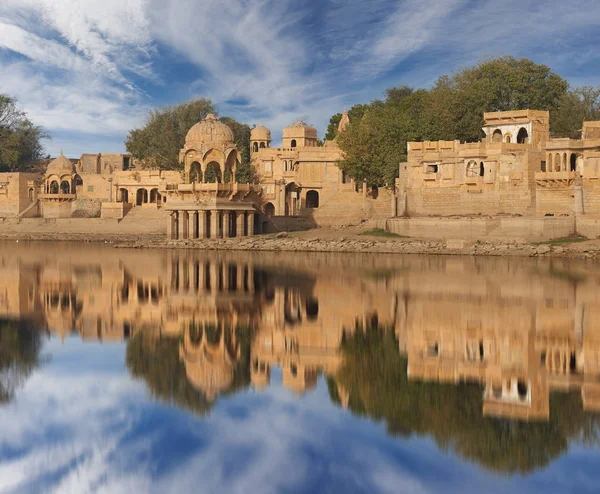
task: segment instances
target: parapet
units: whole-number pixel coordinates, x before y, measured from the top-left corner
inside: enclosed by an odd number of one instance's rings
[[[587,121],[583,123],[582,139],[600,139],[600,121]]]
[[[538,122],[549,123],[549,111],[530,110],[526,110],[521,110],[497,112],[485,112],[484,115],[485,126],[491,126],[505,124],[514,124],[534,122]]]
[[[456,150],[457,145],[459,145],[461,141],[456,140],[454,141],[435,141],[413,142],[407,142],[407,148],[408,152],[441,152],[446,151],[451,152]]]

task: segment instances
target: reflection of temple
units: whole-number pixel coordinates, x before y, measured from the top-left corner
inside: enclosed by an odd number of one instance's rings
[[[480,383],[483,389],[483,414],[527,420],[549,419],[549,393],[579,389],[585,410],[600,410],[600,332],[596,326],[600,275],[592,266],[563,261],[540,262],[530,259],[498,259],[397,257],[368,258],[331,256],[296,257],[276,256],[254,258],[250,252],[227,255],[189,251],[147,251],[19,243],[3,246],[0,262],[0,318],[23,319],[62,337],[76,331],[84,340],[123,341],[142,333],[150,339],[172,341],[188,383],[212,401],[217,395],[250,383],[259,390],[269,384],[273,368],[281,367],[284,386],[299,395],[315,387],[320,373],[336,380],[344,361],[344,340],[366,327],[394,328],[401,353],[407,356],[409,379],[453,384],[465,381]],[[340,399],[347,404],[351,396],[338,384]]]
[[[482,269],[477,261],[451,260],[437,260],[443,269],[407,273],[403,281],[404,311],[399,325],[401,350],[407,354],[409,378],[445,382],[474,381],[485,385],[483,414],[523,419],[549,419],[549,395],[551,391],[565,391],[575,388],[581,389],[584,409],[600,410],[599,390],[598,339],[593,317],[598,306],[595,284],[569,277],[568,272],[554,266],[543,276],[512,269],[509,261],[495,271]],[[473,270],[462,272],[465,263],[473,263]]]

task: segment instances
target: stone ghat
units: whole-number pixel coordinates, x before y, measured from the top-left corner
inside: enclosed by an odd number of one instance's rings
[[[285,233],[280,233],[275,235],[250,237],[245,239],[189,241],[169,241],[164,245],[169,248],[183,248],[203,250],[223,250],[304,252],[364,253],[446,255],[501,256],[544,257],[600,258],[600,241],[593,240],[575,244],[557,245],[547,244],[532,244],[522,241],[503,242],[499,241],[477,241],[455,240],[442,241],[415,239],[371,240],[367,238],[347,238],[342,236],[336,239],[322,239],[317,237],[309,239],[297,238]],[[137,247],[144,247],[144,243],[139,243]]]

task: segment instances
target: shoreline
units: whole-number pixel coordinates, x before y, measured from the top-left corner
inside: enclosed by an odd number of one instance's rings
[[[360,234],[356,229],[344,229],[336,230],[317,229],[300,232],[285,232],[230,239],[178,240],[167,240],[163,234],[132,234],[80,233],[0,233],[0,241],[12,241],[101,243],[108,244],[115,248],[180,249],[191,249],[213,251],[310,252],[345,253],[401,254],[486,256],[529,257],[544,257],[594,259],[600,258],[600,240],[592,240],[558,243],[554,241],[530,243],[522,240],[499,241],[495,240],[441,240],[401,237],[383,237]]]

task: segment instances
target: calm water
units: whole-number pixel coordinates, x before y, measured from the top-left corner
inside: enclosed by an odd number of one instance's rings
[[[239,492],[544,492],[599,492],[600,481],[600,265],[555,260],[331,255],[224,255],[179,251],[123,250],[88,245],[0,242],[0,492],[122,492],[126,493]]]

